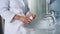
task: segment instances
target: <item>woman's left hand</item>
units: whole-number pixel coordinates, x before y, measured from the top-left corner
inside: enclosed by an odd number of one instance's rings
[[[37,15],[30,13],[32,14],[29,14],[25,17],[29,18],[32,17],[33,19],[31,20],[34,20],[36,16]]]

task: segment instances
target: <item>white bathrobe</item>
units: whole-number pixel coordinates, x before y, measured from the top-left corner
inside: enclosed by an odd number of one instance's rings
[[[25,7],[28,5],[24,3],[23,0],[0,0],[0,15],[1,15],[3,19],[5,19],[4,34],[26,34],[26,30],[23,26],[23,22],[21,21],[15,20],[14,22],[13,18],[16,14],[21,16],[25,16],[25,14],[29,14],[30,13],[28,7]]]

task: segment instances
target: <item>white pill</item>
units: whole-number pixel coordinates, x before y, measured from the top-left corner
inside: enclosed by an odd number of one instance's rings
[[[31,15],[30,19],[33,20],[33,17]]]

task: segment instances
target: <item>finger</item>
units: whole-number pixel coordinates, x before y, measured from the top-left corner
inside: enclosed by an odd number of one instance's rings
[[[31,22],[30,18],[27,18],[27,21],[30,22]]]
[[[33,19],[35,19],[36,15],[33,15]]]
[[[25,22],[25,24],[29,24],[31,22]]]
[[[31,23],[27,20],[23,21],[26,23],[24,24],[28,24]]]

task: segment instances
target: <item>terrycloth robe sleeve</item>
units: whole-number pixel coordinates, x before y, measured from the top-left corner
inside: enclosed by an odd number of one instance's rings
[[[0,0],[0,14],[2,17],[4,19],[9,22],[10,22],[15,15],[13,12],[9,11],[9,7],[10,9],[9,5],[9,1],[7,0]]]

